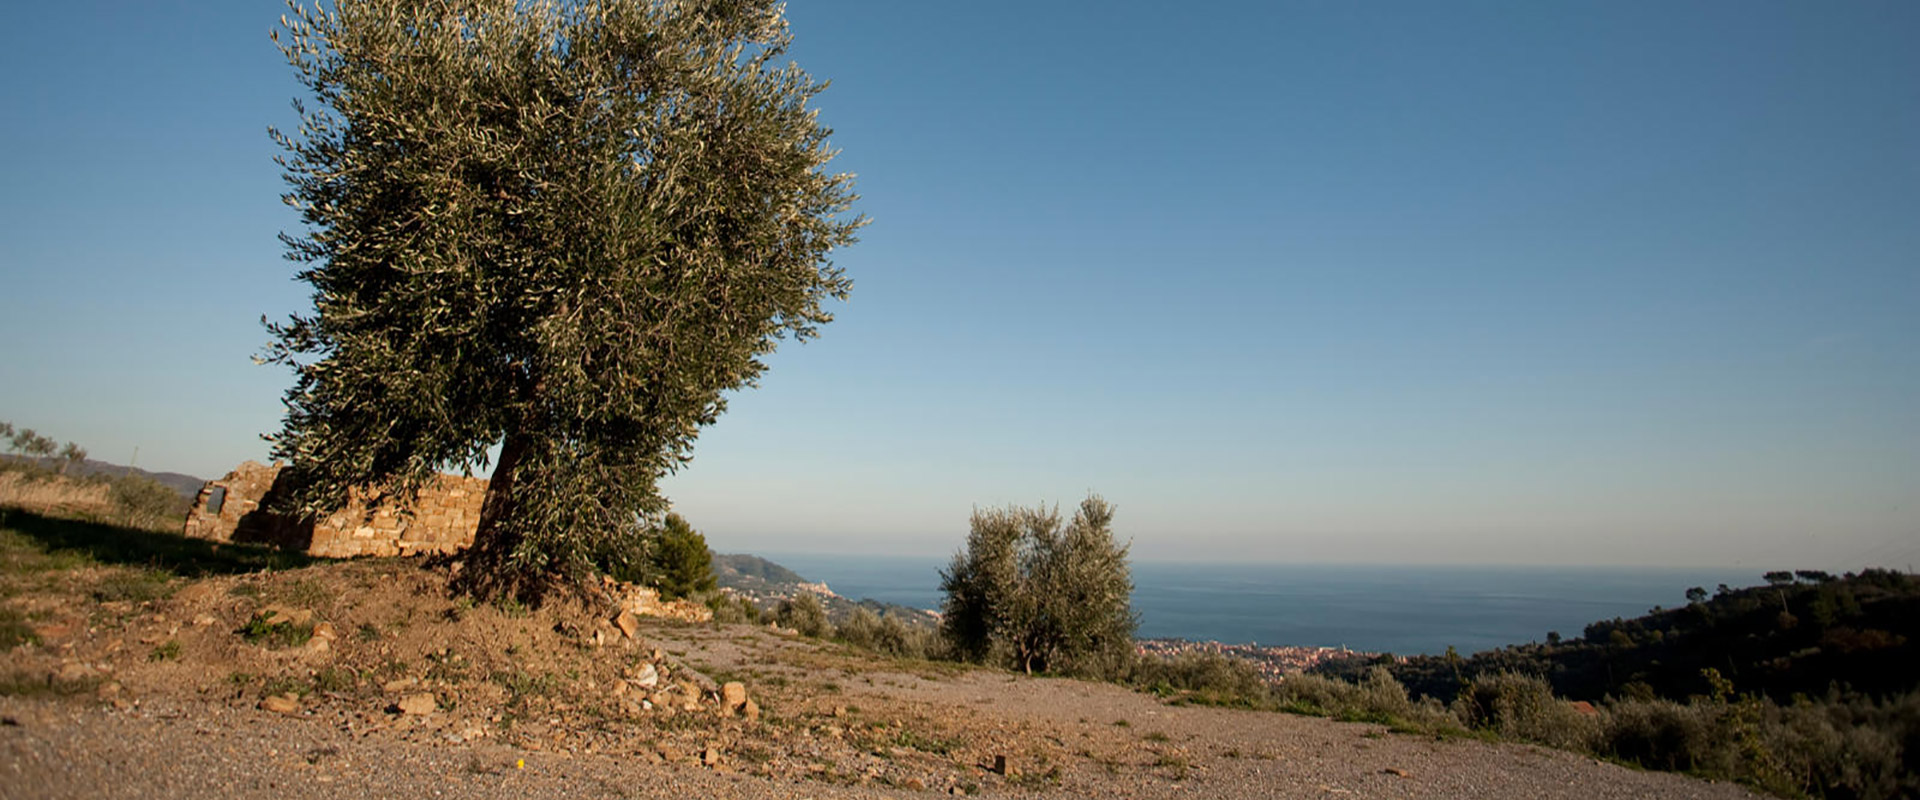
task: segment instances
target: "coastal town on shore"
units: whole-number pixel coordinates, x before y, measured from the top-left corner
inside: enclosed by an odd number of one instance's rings
[[[1215,641],[1193,641],[1175,638],[1137,640],[1135,644],[1138,654],[1168,658],[1191,653],[1213,653],[1244,660],[1254,665],[1263,677],[1272,682],[1283,680],[1286,675],[1302,673],[1333,662],[1352,660],[1370,660],[1378,656],[1373,653],[1356,651],[1343,647],[1289,646],[1249,644],[1225,644]]]

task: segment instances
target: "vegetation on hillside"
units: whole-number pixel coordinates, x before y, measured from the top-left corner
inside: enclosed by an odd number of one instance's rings
[[[173,489],[141,474],[96,472],[85,474],[70,469],[75,462],[85,462],[86,451],[70,441],[63,450],[70,456],[55,463],[39,457],[0,459],[0,505],[37,512],[112,522],[146,530],[178,531],[191,502]],[[42,450],[53,452],[52,440],[27,429],[16,430],[12,424],[0,421],[0,432],[18,452],[32,456]]]
[[[1839,577],[1815,571],[1768,573],[1768,584],[1743,589],[1687,590],[1688,606],[1591,624],[1580,638],[1496,649],[1465,658],[1452,654],[1365,663],[1336,662],[1320,674],[1292,676],[1277,686],[1255,686],[1252,665],[1186,660],[1143,671],[1148,687],[1192,701],[1277,709],[1370,721],[1431,733],[1479,733],[1589,753],[1638,766],[1736,780],[1787,797],[1890,798],[1920,796],[1920,671],[1913,670],[1920,579],[1901,573],[1872,569]]]
[[[1920,689],[1920,578],[1881,568],[1838,577],[1815,571],[1771,573],[1768,584],[1741,589],[1722,586],[1710,595],[1702,588],[1688,589],[1686,606],[1655,610],[1644,617],[1596,622],[1587,626],[1581,637],[1494,649],[1471,657],[1419,656],[1393,666],[1394,674],[1415,692],[1450,700],[1467,684],[1482,675],[1510,672],[1538,676],[1548,681],[1556,693],[1572,699],[1595,701],[1611,696],[1682,699],[1715,691],[1703,671],[1710,668],[1745,691],[1787,704],[1797,695],[1821,696],[1838,680],[1848,690],[1878,697]]]

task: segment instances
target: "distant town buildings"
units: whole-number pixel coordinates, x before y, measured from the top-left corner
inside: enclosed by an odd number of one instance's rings
[[[1334,661],[1375,658],[1378,654],[1355,651],[1345,648],[1294,646],[1266,646],[1254,644],[1224,644],[1213,641],[1198,642],[1181,639],[1142,639],[1135,642],[1138,654],[1169,658],[1188,653],[1214,653],[1250,662],[1268,681],[1278,683],[1287,675],[1301,673]]]

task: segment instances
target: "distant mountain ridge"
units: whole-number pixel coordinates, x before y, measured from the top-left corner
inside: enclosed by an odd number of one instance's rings
[[[98,460],[88,459],[72,466],[66,473],[73,477],[86,477],[96,475],[105,475],[115,477],[130,474],[150,479],[167,487],[189,499],[196,497],[207,481],[203,478],[176,472],[156,472]],[[0,459],[17,462],[35,464],[44,469],[58,471],[64,461],[56,458],[43,458],[37,459],[14,455],[0,455]]]

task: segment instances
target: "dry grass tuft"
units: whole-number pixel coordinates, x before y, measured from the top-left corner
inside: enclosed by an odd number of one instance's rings
[[[40,512],[51,511],[107,513],[114,509],[109,484],[38,478],[14,471],[0,472],[0,505],[12,506]]]

